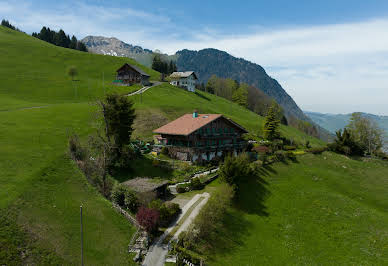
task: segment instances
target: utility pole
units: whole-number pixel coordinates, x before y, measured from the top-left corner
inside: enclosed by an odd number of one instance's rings
[[[80,229],[81,233],[81,264],[82,266],[84,265],[83,256],[83,228],[82,213],[82,204],[80,207],[80,224],[81,228],[80,226],[81,231]]]

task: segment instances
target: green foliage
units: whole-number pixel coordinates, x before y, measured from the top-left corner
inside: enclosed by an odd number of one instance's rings
[[[88,152],[82,145],[77,135],[71,135],[69,139],[69,151],[72,158],[77,161],[84,160],[87,158]]]
[[[220,179],[225,182],[233,188],[235,192],[235,196],[238,198],[241,192],[240,190],[241,186],[244,182],[250,178],[254,178],[258,177],[258,173],[256,168],[251,166],[248,156],[245,154],[241,154],[235,157],[229,155],[225,157],[224,162],[220,167],[219,171],[218,171]]]
[[[71,77],[72,81],[74,81],[74,77],[78,75],[78,71],[76,67],[75,66],[71,66],[71,68],[70,66],[67,72],[70,77]]]
[[[162,146],[161,153],[161,154],[166,155],[166,156],[170,154],[169,153],[168,147],[164,146],[163,148]]]
[[[85,52],[87,52],[87,50],[86,46],[82,42],[78,41],[76,37],[73,35],[71,39],[70,39],[69,35],[65,35],[67,34],[61,29],[57,32],[53,30],[51,30],[48,26],[47,29],[44,25],[41,30],[40,33],[32,33],[32,36],[55,45],[58,46],[77,50]]]
[[[172,73],[177,71],[177,68],[175,62],[171,60],[168,62],[162,59],[160,54],[156,53],[153,58],[152,65],[152,69],[153,69],[161,73],[168,75]]]
[[[305,148],[309,149],[310,148],[311,148],[310,142],[308,139],[305,144]]]
[[[314,147],[316,148],[311,148],[306,151],[313,154],[320,154],[326,151],[327,151],[327,147]]]
[[[183,241],[184,242],[183,247],[188,248],[194,246],[196,241],[209,241],[214,240],[215,230],[218,226],[221,226],[224,216],[228,208],[231,204],[231,201],[234,195],[234,191],[232,187],[224,183],[210,198],[205,206],[201,210],[197,217],[195,219],[191,230]]]
[[[275,102],[270,108],[265,118],[265,121],[263,127],[264,138],[270,140],[274,140],[280,137],[279,128],[280,121],[278,120],[277,116],[278,116],[276,104],[275,106]]]
[[[105,98],[105,100],[100,102],[101,110],[104,117],[104,121],[106,130],[106,138],[113,138],[115,143],[120,150],[124,145],[129,145],[133,129],[132,127],[135,117],[136,119],[135,110],[133,106],[133,102],[126,96],[117,94],[108,94]]]
[[[286,152],[281,150],[279,150],[274,153],[274,154],[277,161],[282,162],[286,160]]]
[[[356,155],[361,156],[365,153],[359,143],[355,141],[354,137],[351,134],[347,128],[346,127],[343,131],[343,132],[340,130],[336,132],[336,137],[333,143],[328,144],[328,149],[335,152],[340,153],[347,155]]]
[[[353,113],[350,119],[350,121],[346,128],[349,130],[352,137],[360,146],[366,153],[371,154],[376,154],[383,146],[383,131],[379,127],[376,122],[364,116],[360,113]]]
[[[14,26],[7,20],[3,19],[1,22],[1,25],[5,27],[9,28],[13,30],[20,31],[21,33],[21,30]]]
[[[233,79],[227,78],[220,78],[213,74],[208,80],[206,86],[204,90],[209,93],[222,97],[231,101],[235,102],[240,105],[247,108],[252,111],[261,115],[265,115],[270,107],[273,100],[266,95],[260,90],[245,83],[239,83]]]
[[[187,184],[181,184],[177,185],[176,189],[178,193],[183,193],[189,191],[190,188],[190,184],[189,183]]]
[[[232,99],[233,101],[242,106],[247,107],[248,101],[247,96],[248,98],[248,91],[247,89],[248,85],[244,84],[243,84],[233,92]]]
[[[163,203],[160,199],[156,199],[151,202],[148,206],[148,208],[156,210],[159,212],[159,225],[163,227],[167,227],[173,220],[177,218],[177,217],[181,212],[181,208],[180,210],[179,204],[169,202],[167,203]]]
[[[116,183],[112,189],[111,198],[113,202],[122,207],[128,209],[133,213],[136,213],[139,203],[138,198],[137,198],[135,193],[126,186],[121,184]]]
[[[201,183],[200,178],[192,178],[190,181],[190,190],[199,190],[203,189],[204,185]]]

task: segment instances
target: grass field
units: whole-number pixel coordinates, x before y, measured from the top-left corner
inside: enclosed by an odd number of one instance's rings
[[[84,205],[85,237],[85,262],[90,265],[105,264],[121,265],[130,263],[126,250],[128,243],[134,230],[125,219],[113,211],[109,202],[103,198],[87,183],[82,175],[66,155],[68,137],[72,132],[84,137],[93,130],[91,124],[95,109],[94,100],[108,92],[127,93],[137,88],[131,88],[111,85],[117,68],[125,62],[136,63],[130,59],[84,53],[78,51],[57,47],[29,36],[0,26],[0,51],[4,56],[0,57],[0,206],[1,213],[0,234],[0,264],[20,264],[27,263],[46,264],[42,254],[52,262],[61,262],[65,264],[80,264],[79,241],[79,206]],[[257,130],[261,125],[263,119],[255,114],[223,99],[204,93],[194,94],[163,84],[148,91],[141,96],[137,95],[133,97],[138,116],[135,127],[135,136],[150,139],[152,130],[162,124],[196,108],[203,112],[215,112],[224,114],[251,130]],[[296,130],[288,127],[282,127],[284,135],[300,140],[309,139],[317,145],[322,142],[308,137]],[[73,83],[66,73],[68,68],[73,65],[77,67],[79,74]],[[154,79],[159,79],[159,73],[142,67]],[[21,261],[21,252],[29,251],[28,255]],[[15,253],[2,252],[7,249]]]
[[[372,160],[368,162],[349,159],[341,155],[326,152],[322,155],[314,155],[308,154],[298,157],[299,162],[286,164],[278,163],[262,172],[262,174],[268,182],[266,199],[262,200],[258,192],[258,186],[253,180],[245,185],[240,203],[228,212],[223,228],[219,228],[217,241],[211,251],[209,265],[388,265],[388,200],[387,196],[388,186],[388,162]]]

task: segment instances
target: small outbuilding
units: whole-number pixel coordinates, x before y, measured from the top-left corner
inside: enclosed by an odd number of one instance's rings
[[[163,197],[166,195],[167,191],[167,186],[169,182],[165,180],[163,181],[153,179],[149,178],[138,177],[133,179],[132,179],[122,183],[124,185],[129,187],[134,191],[138,193],[145,193],[154,192],[159,199],[159,197]]]
[[[143,85],[150,85],[150,76],[138,67],[127,63],[124,64],[124,65],[117,70],[116,81],[121,83],[130,85],[134,84],[139,83]]]

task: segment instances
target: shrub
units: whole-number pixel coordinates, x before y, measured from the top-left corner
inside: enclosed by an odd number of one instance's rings
[[[277,161],[285,161],[286,157],[286,153],[284,151],[278,150],[280,151],[276,151],[275,154],[274,154]]]
[[[295,161],[296,160],[296,156],[293,151],[287,151],[285,154],[286,158],[291,159],[289,160]]]
[[[289,151],[296,150],[296,146],[286,145],[283,147],[284,150]]]
[[[116,204],[123,207],[125,203],[125,197],[126,189],[122,184],[118,184],[116,183],[113,188],[112,190],[111,197],[112,201]]]
[[[159,214],[158,210],[147,208],[143,206],[142,205],[136,215],[136,219],[139,224],[149,233],[152,233],[156,231],[158,227],[159,219]]]
[[[161,152],[162,154],[167,155],[169,154],[169,150],[168,147],[164,147],[166,146],[162,147]]]
[[[152,201],[148,206],[149,209],[153,209],[158,211],[159,213],[159,225],[162,226],[167,226],[178,216],[181,211],[181,210],[178,204],[174,203],[164,203],[159,199]]]
[[[124,206],[128,209],[133,213],[134,213],[137,211],[139,204],[138,198],[137,198],[135,193],[132,191],[128,189],[125,192]]]
[[[71,135],[69,139],[69,150],[71,157],[75,160],[79,161],[80,160],[84,160],[86,157],[87,159],[87,150],[84,148],[83,148],[77,135]]]
[[[376,156],[379,158],[384,160],[388,160],[388,154],[380,150],[381,151],[376,152]]]
[[[326,151],[327,151],[327,147],[314,147],[316,148],[311,148],[306,151],[313,154],[320,154]]]
[[[183,193],[189,191],[189,184],[180,184],[178,185],[177,185],[176,189],[178,193]]]
[[[166,204],[162,204],[159,210],[160,216],[160,225],[163,226],[168,226],[181,212],[181,210],[178,204],[174,203],[164,203]]]
[[[305,144],[305,147],[308,149],[312,148],[311,147],[310,142],[308,139]]]
[[[232,199],[234,194],[233,188],[227,184],[223,184],[218,191],[213,194],[208,201],[206,205],[202,208],[197,216],[194,221],[191,230],[185,235],[185,239],[181,239],[184,244],[184,248],[188,248],[199,240],[211,243],[214,239],[215,241],[214,237],[217,237],[216,228],[222,227],[222,222],[225,214],[228,208],[231,204]]]
[[[191,179],[189,188],[191,189],[189,190],[199,190],[203,189],[204,185],[201,182],[199,178],[194,178],[192,179]]]
[[[138,200],[134,192],[132,191],[127,187],[121,184],[116,183],[113,187],[112,191],[111,196],[112,201],[122,207],[124,207],[128,209],[132,212],[136,212],[139,204]]]

